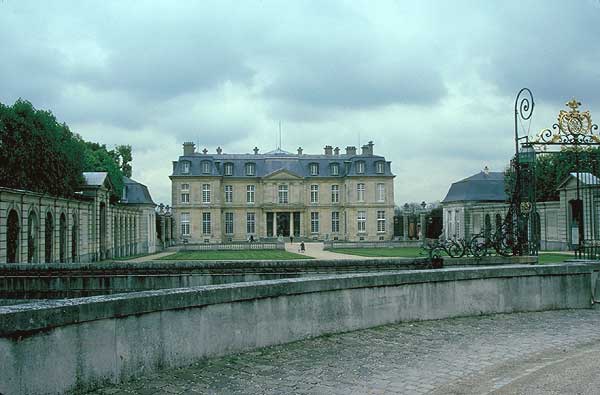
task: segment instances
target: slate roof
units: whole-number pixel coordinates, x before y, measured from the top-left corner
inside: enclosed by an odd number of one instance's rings
[[[85,182],[85,184],[91,186],[102,186],[108,176],[108,172],[82,172]]]
[[[263,154],[205,154],[197,153],[186,156],[180,156],[178,160],[173,162],[173,171],[172,176],[224,176],[224,163],[233,163],[233,172],[232,177],[255,178],[263,177],[276,171],[283,169],[303,177],[309,178],[314,176],[310,174],[310,163],[317,163],[319,167],[319,173],[316,177],[373,176],[394,176],[391,171],[391,162],[387,162],[383,156],[371,155],[311,155],[305,154],[299,155],[280,150],[276,150]],[[247,176],[245,170],[246,163],[255,163],[255,175]],[[365,161],[365,170],[363,174],[356,174],[356,165],[357,161]],[[331,174],[331,163],[339,163],[339,175],[335,176]],[[210,163],[210,173],[202,173],[202,164],[205,160]],[[182,173],[182,164],[185,160],[191,164],[189,173]],[[376,162],[384,162],[384,173],[376,173]]]
[[[133,204],[148,204],[155,205],[148,190],[146,186],[130,178],[123,176],[123,181],[125,190],[126,200],[122,203]]]
[[[587,172],[582,172],[584,173],[579,173],[579,179],[581,184],[588,185],[600,185],[600,179],[591,173]],[[577,172],[572,172],[567,177],[558,187],[557,189],[561,189],[565,188],[567,184],[572,178],[575,179],[577,178]]]
[[[504,188],[504,172],[490,172],[486,173],[482,171],[481,172],[452,184],[447,194],[442,203],[446,203],[462,201],[491,201],[502,202],[508,200]]]

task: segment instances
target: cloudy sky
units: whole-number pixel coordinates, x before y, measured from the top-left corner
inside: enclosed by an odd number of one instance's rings
[[[487,165],[493,170],[502,170],[513,152],[513,100],[520,87],[529,86],[535,95],[536,109],[530,132],[552,125],[559,110],[573,95],[600,118],[600,0],[483,1],[289,1],[50,1],[0,0],[0,102],[10,104],[20,97],[31,101],[36,108],[48,109],[86,139],[112,145],[131,144],[134,152],[133,177],[149,186],[155,201],[170,203],[170,163],[180,155],[182,142],[191,140],[213,152],[220,145],[228,153],[250,152],[255,145],[263,152],[276,148],[279,121],[282,125],[282,148],[293,152],[301,145],[307,153],[320,153],[325,145],[344,147],[374,140],[375,151],[393,162],[396,203],[442,200],[452,182],[470,175]]]

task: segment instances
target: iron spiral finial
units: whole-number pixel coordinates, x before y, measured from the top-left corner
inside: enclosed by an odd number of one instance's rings
[[[534,106],[535,105],[532,92],[527,88],[522,88],[519,92],[516,98],[515,103],[515,115],[519,117],[522,120],[529,120],[533,114]]]

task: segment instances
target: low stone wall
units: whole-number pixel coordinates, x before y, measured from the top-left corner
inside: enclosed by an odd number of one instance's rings
[[[232,250],[236,251],[243,250],[285,250],[285,244],[282,242],[230,242],[228,243],[205,243],[183,244],[178,245],[177,248],[181,251],[227,251]]]
[[[371,242],[363,241],[354,242],[342,241],[332,241],[334,240],[324,242],[324,250],[333,250],[337,248],[396,248],[415,247],[420,248],[423,244],[423,240],[414,240],[405,240],[383,241],[369,241]]]
[[[431,267],[425,258],[406,258],[368,259],[362,260],[300,260],[268,261],[161,261],[76,264],[38,264],[0,265],[0,305],[7,305],[7,300],[71,298],[160,289],[185,287],[312,276],[321,274],[424,269]],[[445,266],[519,264],[529,264],[537,262],[535,257],[486,257],[482,259],[469,258],[445,259]]]
[[[591,304],[591,276],[594,266],[582,264],[565,265],[456,268],[379,273],[341,274],[312,278],[288,279],[142,292],[28,304],[0,308],[0,394],[60,393],[76,389],[87,389],[131,378],[165,368],[187,365],[203,357],[222,355],[332,333],[366,328],[400,321],[438,319],[458,316],[569,308],[589,308]]]

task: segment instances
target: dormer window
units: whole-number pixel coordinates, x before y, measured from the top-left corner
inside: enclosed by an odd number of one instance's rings
[[[122,193],[122,200],[123,202],[127,202],[127,187],[126,184],[123,188]]]
[[[233,163],[225,163],[224,166],[224,175],[227,176],[232,176],[233,174]]]
[[[190,171],[190,162],[184,161],[185,162],[181,162],[181,172],[185,174],[188,174]]]
[[[201,166],[203,175],[204,174],[209,174],[210,172],[211,167],[211,163],[208,161],[202,161],[202,166]]]
[[[383,161],[379,161],[375,163],[376,173],[381,174],[385,173],[384,172],[385,167],[385,163]]]
[[[319,174],[319,167],[318,163],[310,163],[309,167],[310,173],[310,175],[315,176]]]
[[[245,168],[245,174],[248,176],[253,176],[256,174],[255,169],[255,164],[253,163],[246,163]]]
[[[337,163],[332,163],[330,168],[332,177],[333,176],[338,176],[339,174],[339,164]]]
[[[365,171],[365,162],[363,161],[357,161],[356,164],[356,173],[359,174],[363,174]]]

